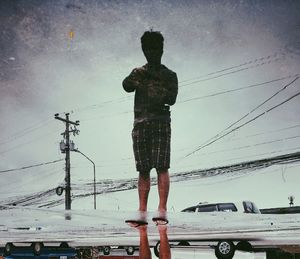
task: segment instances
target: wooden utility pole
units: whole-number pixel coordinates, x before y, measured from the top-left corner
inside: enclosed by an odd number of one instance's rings
[[[70,164],[70,132],[77,133],[79,132],[75,129],[71,129],[70,131],[70,125],[79,126],[79,121],[74,122],[69,120],[69,113],[65,113],[66,118],[63,118],[59,117],[59,114],[55,114],[55,119],[65,122],[66,126],[65,132],[63,134],[66,141],[65,146],[63,150],[66,155],[65,156],[65,164],[66,162],[65,169],[65,209],[67,210],[71,210],[71,185]]]

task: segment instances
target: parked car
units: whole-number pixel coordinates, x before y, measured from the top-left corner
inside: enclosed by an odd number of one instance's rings
[[[251,201],[240,201],[238,202],[226,202],[214,203],[210,203],[204,202],[206,203],[200,203],[197,205],[190,207],[186,208],[181,212],[232,212],[251,213],[260,214],[260,211],[255,204]]]
[[[62,243],[58,246],[44,246],[44,244],[39,242],[35,242],[37,243],[33,243],[29,246],[25,244],[24,246],[16,246],[11,243],[7,243],[4,248],[3,254],[5,259],[32,259],[36,258],[45,259],[77,259],[77,251],[73,248],[69,247],[67,243]]]
[[[260,210],[257,207],[254,202],[246,200],[243,201],[225,202],[207,203],[209,202],[200,203],[197,205],[186,208],[181,212],[193,212],[191,213],[200,212],[225,212],[242,213],[261,214]],[[221,240],[217,240],[210,242],[209,246],[215,250],[215,254],[218,259],[229,259],[233,258],[236,250],[245,251],[249,252],[253,251],[253,244],[246,240],[229,240],[223,239],[225,240],[219,239]],[[190,242],[186,241],[180,241],[178,246],[191,246]]]

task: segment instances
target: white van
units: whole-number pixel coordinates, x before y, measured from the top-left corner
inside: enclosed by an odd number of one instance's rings
[[[260,211],[255,204],[251,201],[241,201],[237,202],[229,202],[211,203],[203,202],[205,203],[200,203],[197,205],[190,207],[186,208],[181,212],[232,212],[249,213],[253,213],[258,214],[262,213]]]

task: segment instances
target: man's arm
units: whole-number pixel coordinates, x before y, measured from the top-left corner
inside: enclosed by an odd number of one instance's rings
[[[140,83],[140,78],[138,69],[134,69],[130,74],[129,76],[128,76],[124,79],[122,84],[125,91],[127,92],[131,92],[135,91],[138,86],[139,86],[141,82]]]
[[[165,104],[171,105],[175,104],[178,92],[178,81],[176,73],[172,72],[172,75],[169,80],[168,84],[168,88],[165,90],[167,90],[166,95],[164,99]]]
[[[154,81],[152,85],[151,85],[147,88],[148,94],[148,99],[152,105],[171,105],[175,104],[178,91],[178,81],[176,73],[172,72],[164,76],[163,81],[159,82]]]

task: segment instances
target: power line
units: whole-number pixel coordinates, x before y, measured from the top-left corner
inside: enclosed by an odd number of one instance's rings
[[[230,161],[234,161],[235,165],[238,165],[247,161],[247,160],[244,159],[249,159],[253,157],[257,157],[261,158],[258,161],[260,160],[273,159],[277,157],[270,157],[270,155],[273,155],[277,153],[282,153],[278,156],[282,157],[285,156],[285,157],[290,156],[294,156],[294,158],[296,158],[291,161],[285,162],[287,163],[294,163],[298,161],[299,161],[299,156],[300,146],[297,146],[299,147],[277,150],[253,155],[240,157],[230,158],[232,159],[220,160],[218,161],[214,160],[214,163],[218,165],[215,169],[225,167],[229,167],[233,166],[231,164],[227,165],[220,166],[221,163],[226,163]],[[195,164],[185,165],[184,168],[194,166],[198,166],[196,167],[198,168],[189,170],[190,173],[197,172],[199,169],[199,163]],[[243,162],[236,162],[241,159],[243,159]],[[248,163],[255,162],[255,161],[248,160],[250,162]],[[178,174],[182,174],[182,172],[178,173],[173,174],[175,175]],[[287,151],[289,152],[293,151],[293,153],[286,153]],[[203,169],[206,170],[213,170],[211,169]],[[279,163],[284,163],[284,162],[276,162]],[[182,165],[181,167],[177,167],[179,168],[183,168]]]
[[[179,103],[183,103],[196,100],[213,97],[221,95],[238,91],[246,89],[253,88],[258,86],[262,86],[268,84],[280,81],[287,79],[292,78],[299,76],[299,74],[295,74],[295,75],[286,76],[286,77],[279,78],[264,82],[250,85],[238,88],[236,88],[224,91],[218,92],[211,94],[203,96],[190,98],[191,99],[187,99],[177,102]]]
[[[123,101],[126,101],[132,98],[132,96],[127,96],[125,97],[121,97],[116,99],[112,99],[107,101],[102,102],[102,103],[90,105],[80,108],[74,109],[73,112],[82,112],[86,110],[97,109],[102,108],[107,104],[111,104],[115,102],[119,103]]]
[[[293,136],[282,138],[273,139],[268,141],[260,142],[252,144],[242,146],[228,149],[218,150],[210,152],[201,153],[200,155],[202,156],[225,152],[232,151],[240,150],[255,147],[270,144],[283,141],[289,140],[296,139],[300,137],[300,135],[297,135]],[[226,143],[235,141],[233,140],[228,140]],[[187,148],[183,149],[186,150]]]
[[[297,136],[285,137],[287,138],[276,139],[268,141],[257,143],[250,145],[246,145],[234,148],[229,149],[225,149],[201,154],[202,155],[209,155],[213,154],[226,152],[231,151],[236,151],[244,149],[252,148],[254,147],[266,145],[275,143],[289,140],[296,139],[300,137],[300,135],[295,135]]]
[[[218,78],[228,75],[237,73],[243,71],[253,68],[255,68],[266,64],[270,64],[271,63],[279,60],[279,58],[277,58],[272,61],[264,62],[254,65],[244,68],[243,68],[236,70],[228,72],[222,74],[207,78],[203,79],[201,79],[188,83],[178,86],[181,87],[188,86],[194,84],[207,81]]]
[[[245,138],[249,138],[258,136],[272,133],[275,133],[291,129],[298,128],[300,127],[300,124],[298,124],[293,126],[282,128],[275,130],[268,131],[254,134],[242,137]],[[241,138],[235,138],[231,140],[237,140]]]
[[[38,167],[46,165],[53,164],[58,162],[63,161],[63,159],[60,159],[56,160],[49,162],[42,163],[28,166],[26,166],[18,168],[5,170],[1,170],[0,173],[4,173],[18,171],[27,169],[31,168]]]
[[[262,156],[271,155],[278,153],[282,153],[287,151],[291,152],[292,151],[297,151],[297,153],[299,152],[300,148],[300,147],[295,147],[297,148],[289,148],[287,149],[277,150],[269,152],[257,154],[249,156],[238,157],[227,160],[219,161],[219,163],[222,162],[227,162],[235,160],[235,161],[241,159],[246,159],[254,157],[259,157],[261,158]]]
[[[212,138],[215,138],[207,143],[200,146],[193,151],[186,155],[185,158],[206,147],[212,144],[218,140],[239,129],[254,121],[264,115],[273,110],[277,108],[296,97],[299,95],[300,95],[300,92],[299,92],[294,95],[290,97],[282,102],[276,105],[262,113],[244,123],[239,126],[238,126],[226,133],[220,136],[221,133],[218,134],[214,137]],[[242,119],[239,119],[238,121],[232,124],[224,130],[221,132],[223,132],[228,129],[233,125],[234,125]],[[292,81],[289,85],[294,82],[298,79],[298,77]],[[216,138],[215,137],[217,136],[219,136]],[[242,117],[245,118],[245,116]],[[287,86],[284,87],[287,87],[288,85]],[[259,106],[261,106],[260,104]],[[248,114],[247,115],[248,117]]]
[[[299,124],[292,126],[278,129],[276,130],[272,130],[258,133],[244,136],[236,137],[237,138],[232,138],[229,140],[227,141],[232,142],[242,139],[255,137],[263,135],[275,133],[279,132],[296,128],[299,128],[300,126],[300,124]],[[188,150],[190,148],[182,148],[180,149],[174,150],[175,153],[175,151],[179,152]],[[217,152],[219,152],[220,151],[216,151],[208,153],[203,153],[203,155],[210,154]]]
[[[294,83],[299,77],[297,77],[289,83],[287,84],[282,88],[270,97],[268,98],[264,101],[249,112],[243,116],[238,120],[227,127],[223,132],[228,129],[235,125],[242,120],[247,117],[252,113],[261,107],[269,101],[276,96],[281,92],[283,91],[288,87]]]
[[[184,83],[189,81],[194,80],[205,77],[210,76],[215,74],[220,73],[236,68],[241,67],[247,65],[249,65],[253,63],[257,63],[258,61],[262,61],[266,59],[266,60],[268,59],[275,58],[279,55],[285,56],[287,54],[283,52],[284,51],[280,49],[279,51],[274,53],[274,54],[258,58],[236,65],[226,68],[212,72],[202,75],[201,76],[188,79],[181,81],[181,83]]]
[[[222,134],[227,130],[229,129],[241,121],[245,118],[247,117],[256,110],[262,106],[277,95],[278,94],[284,90],[289,86],[293,84],[299,77],[297,77],[289,83],[287,84],[282,88],[270,97],[268,98],[264,101],[249,112],[233,123],[228,126],[220,132],[213,137],[208,140],[201,145],[199,146],[205,146],[207,142],[209,143],[220,136]]]
[[[2,155],[6,153],[10,152],[16,149],[24,146],[29,144],[33,142],[40,141],[43,137],[48,136],[49,138],[49,136],[54,134],[54,132],[50,133],[50,134],[48,133],[44,134],[27,141],[13,146],[5,150],[1,151],[0,150],[0,155]]]
[[[3,140],[1,143],[0,141],[0,145],[6,144],[19,138],[24,136],[25,135],[30,133],[45,126],[49,124],[50,120],[51,119],[47,119],[40,122],[28,127],[17,132],[10,136],[4,138],[7,140]]]

